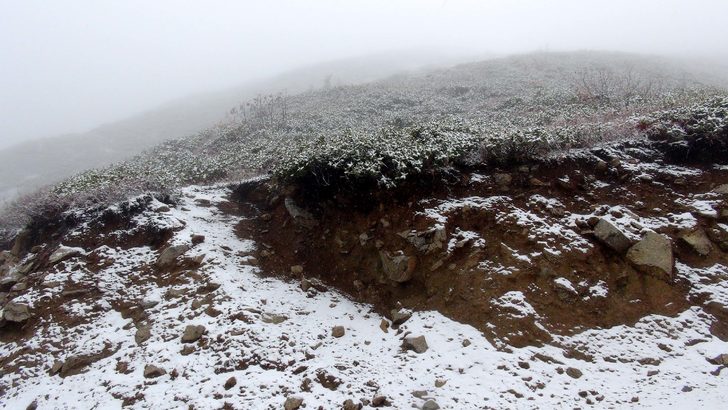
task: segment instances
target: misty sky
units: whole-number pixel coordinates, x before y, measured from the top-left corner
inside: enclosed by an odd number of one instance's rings
[[[727,0],[646,0],[564,1],[410,0],[320,1],[269,0],[265,1],[101,0],[0,0],[0,147],[30,138],[84,131],[102,123],[123,118],[181,96],[238,84],[316,62],[377,52],[413,48],[473,54],[522,52],[536,50],[602,49],[668,54],[708,55],[715,52],[726,53],[725,27],[728,8]]]

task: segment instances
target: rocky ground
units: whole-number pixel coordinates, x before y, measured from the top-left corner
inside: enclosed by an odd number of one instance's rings
[[[176,198],[139,197],[109,209],[78,211],[66,227],[45,235],[21,234],[14,248],[2,253],[0,355],[0,402],[4,408],[215,408],[266,409],[391,407],[433,409],[570,408],[722,408],[727,400],[728,343],[728,166],[710,163],[688,164],[669,161],[647,144],[626,143],[607,146],[512,169],[469,171],[446,183],[363,198],[314,198],[302,189],[277,188],[264,178],[235,186],[188,187]]]

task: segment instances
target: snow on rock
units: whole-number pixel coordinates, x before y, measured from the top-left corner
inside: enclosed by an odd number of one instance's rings
[[[179,205],[163,213],[165,221],[178,221],[171,244],[188,243],[192,234],[205,235],[205,241],[187,250],[190,257],[206,255],[193,280],[145,280],[160,253],[145,246],[125,249],[102,246],[92,251],[98,260],[110,261],[94,271],[80,258],[53,266],[45,281],[92,285],[98,296],[69,303],[69,314],[80,318],[73,328],[58,323],[54,317],[44,317],[37,333],[25,342],[0,344],[0,356],[19,369],[0,378],[1,405],[7,409],[24,408],[34,401],[39,408],[93,408],[216,409],[228,404],[242,409],[278,409],[293,401],[307,408],[340,408],[343,402],[382,397],[394,408],[422,408],[427,401],[451,409],[510,408],[573,408],[577,407],[618,408],[638,405],[645,408],[722,408],[728,400],[727,373],[710,374],[716,367],[705,359],[728,352],[728,344],[710,335],[710,317],[696,306],[675,317],[648,316],[633,325],[590,330],[571,336],[554,336],[552,341],[540,347],[497,349],[477,329],[453,321],[434,311],[414,312],[401,327],[403,334],[381,331],[382,317],[369,306],[353,302],[334,291],[306,294],[295,284],[257,275],[257,267],[245,263],[257,244],[235,236],[235,224],[242,218],[220,212],[214,205],[226,202],[227,189],[193,187],[185,189]],[[728,268],[718,265],[703,272],[677,264],[678,274],[689,279],[699,292],[708,292],[719,304],[728,302],[724,279]],[[510,291],[491,301],[499,311],[519,317],[538,317],[535,310],[520,291]],[[138,343],[136,323],[112,306],[120,299],[143,304],[143,343]],[[42,298],[58,298],[62,287],[41,286],[22,297],[31,305]],[[479,198],[439,204],[435,217],[444,219],[448,209],[468,203],[479,208],[496,199]],[[533,215],[508,205],[531,228],[552,235],[571,235],[563,231],[551,232]],[[181,338],[188,326],[204,327],[193,342],[183,343]],[[600,281],[588,288],[593,298],[606,295],[607,285]],[[417,350],[402,349],[404,337],[419,337]],[[333,326],[344,326],[345,337],[330,337]],[[264,320],[272,314],[287,318],[281,321]],[[559,277],[556,281],[573,289],[573,284]],[[148,211],[141,218],[157,221]]]

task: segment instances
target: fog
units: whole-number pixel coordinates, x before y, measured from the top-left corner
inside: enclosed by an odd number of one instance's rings
[[[0,148],[28,139],[82,131],[153,108],[165,102],[191,94],[230,87],[317,62],[398,50],[415,50],[452,55],[473,56],[543,50],[614,50],[723,59],[726,53],[724,28],[728,7],[726,0],[490,1],[423,0],[309,1],[280,0],[264,1],[205,1],[155,0],[97,1],[1,0],[0,10]]]

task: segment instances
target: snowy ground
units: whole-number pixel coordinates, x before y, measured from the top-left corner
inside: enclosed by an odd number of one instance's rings
[[[499,351],[474,328],[450,320],[435,312],[416,312],[398,331],[380,329],[381,316],[333,291],[304,293],[297,284],[258,276],[248,261],[257,244],[238,238],[233,231],[237,218],[219,211],[214,205],[226,201],[226,189],[194,187],[185,189],[182,203],[165,213],[147,212],[138,220],[185,227],[175,233],[174,243],[189,243],[191,234],[205,234],[205,241],[189,250],[186,256],[206,255],[198,273],[170,286],[160,286],[140,278],[159,254],[148,247],[125,249],[105,247],[94,252],[114,262],[98,273],[91,273],[82,257],[59,264],[46,279],[50,286],[31,291],[20,300],[32,305],[42,297],[57,298],[62,289],[51,282],[95,285],[102,294],[98,299],[68,303],[66,311],[85,319],[73,329],[57,325],[52,317],[45,318],[46,326],[25,345],[6,344],[0,347],[0,356],[19,353],[13,361],[27,364],[20,373],[2,375],[0,386],[8,389],[0,401],[3,408],[20,410],[35,401],[39,408],[121,408],[125,398],[131,408],[221,408],[226,403],[237,409],[281,409],[287,396],[301,396],[306,408],[340,408],[345,399],[370,400],[376,395],[385,395],[393,408],[420,408],[427,398],[435,400],[442,409],[525,408],[726,408],[728,371],[713,375],[717,367],[706,360],[728,351],[728,344],[710,335],[711,317],[696,306],[673,318],[650,315],[634,325],[587,331],[572,337],[558,337],[548,346]],[[112,300],[121,297],[145,301],[151,337],[140,345],[135,342],[136,327],[112,307]],[[63,378],[47,373],[55,361],[105,349],[114,353],[89,365],[85,372]],[[408,333],[425,336],[430,349],[421,354],[401,350],[401,338]],[[207,332],[197,343],[185,344],[180,341],[186,325],[204,325]],[[718,266],[703,275],[681,266],[681,274],[698,282],[726,269]],[[715,284],[699,289],[712,295],[712,300],[726,301],[727,287]],[[527,315],[536,312],[513,292],[503,297]],[[149,363],[167,371],[157,378],[145,378],[142,371]],[[347,333],[341,338],[331,337],[332,326],[343,325]],[[234,376],[236,385],[226,390],[223,385]],[[198,199],[208,199],[214,206],[201,206]]]

